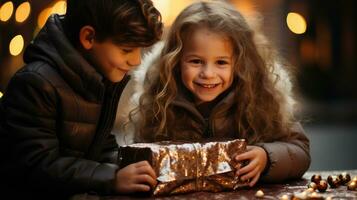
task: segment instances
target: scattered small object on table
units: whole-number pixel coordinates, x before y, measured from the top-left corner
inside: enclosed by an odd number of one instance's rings
[[[321,192],[325,192],[328,186],[327,182],[325,180],[321,180],[319,183],[318,185],[317,183],[317,189]]]
[[[341,184],[344,185],[345,185],[351,181],[351,177],[350,174],[349,174],[345,172],[341,174],[340,173],[339,177],[341,181]]]
[[[310,193],[306,192],[303,192],[299,193],[294,193],[294,194],[291,199],[294,200],[323,200],[325,199],[324,196],[319,194],[315,192]]]
[[[311,182],[313,182],[317,184],[321,181],[319,180],[322,180],[322,178],[320,174],[314,174],[311,178]]]
[[[318,187],[317,183],[313,182],[311,182],[308,184],[308,188],[313,188],[311,189],[316,190]]]
[[[255,195],[255,196],[259,198],[264,197],[264,192],[262,190],[258,190]]]
[[[305,190],[304,192],[294,193],[294,196],[293,194],[292,200],[306,200],[308,198],[308,194]]]
[[[356,191],[357,189],[357,181],[350,181],[347,186],[347,189],[352,191]]]
[[[357,176],[356,176],[351,180],[353,181],[357,181]]]
[[[329,175],[327,179],[328,183],[329,184],[331,188],[336,188],[340,186],[341,182],[340,178],[337,176],[333,176]]]
[[[309,195],[308,194],[308,199],[313,200],[322,200],[325,198],[323,196],[318,194],[319,193],[314,192],[312,193]]]
[[[328,198],[327,196],[325,200],[332,200],[333,197],[332,196],[328,196]]]
[[[305,190],[306,192],[311,193],[315,191],[315,189],[311,188],[307,188],[309,189]]]
[[[285,194],[279,198],[281,199],[279,200],[289,200],[289,196]]]

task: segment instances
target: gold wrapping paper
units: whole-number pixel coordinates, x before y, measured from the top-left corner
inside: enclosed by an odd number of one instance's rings
[[[215,192],[236,189],[248,185],[248,183],[239,181],[235,176],[235,167],[238,163],[233,159],[235,155],[242,153],[246,150],[246,142],[242,139],[230,140],[232,141],[197,143],[175,143],[171,142],[149,143],[140,143],[119,147],[119,164],[121,168],[129,164],[143,160],[147,160],[156,172],[158,184],[151,193],[155,196],[176,194],[200,191],[204,191]]]

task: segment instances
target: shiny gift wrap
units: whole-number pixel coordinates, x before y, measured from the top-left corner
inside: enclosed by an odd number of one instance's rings
[[[156,196],[185,193],[199,191],[203,191],[216,192],[236,189],[248,185],[248,182],[241,182],[235,175],[235,167],[238,163],[232,158],[246,150],[246,142],[242,139],[238,139],[229,141],[219,142],[191,143],[175,143],[171,142],[149,143],[140,143],[119,147],[119,166],[122,168],[132,163],[144,160],[148,161],[156,172],[157,176],[158,185],[153,189],[152,194]]]

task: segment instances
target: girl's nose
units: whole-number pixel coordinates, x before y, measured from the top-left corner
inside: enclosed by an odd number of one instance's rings
[[[200,74],[201,78],[211,78],[215,77],[215,73],[213,67],[208,65],[204,65],[206,66],[203,66]]]
[[[132,67],[137,66],[141,64],[141,48],[135,48],[131,53],[131,54],[127,61],[127,64]]]

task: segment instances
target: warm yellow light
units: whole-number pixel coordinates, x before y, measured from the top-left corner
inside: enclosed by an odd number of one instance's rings
[[[0,98],[4,95],[2,94],[4,93],[0,92]]]
[[[297,13],[292,12],[287,15],[287,25],[288,27],[293,33],[298,34],[302,34],[306,32],[307,27],[306,20],[305,21],[304,17]]]
[[[44,11],[43,9],[39,15],[37,22],[39,28],[42,28],[46,22],[48,18],[51,14],[52,10],[52,7],[48,7],[50,8],[45,8]]]
[[[45,8],[39,15],[37,22],[39,28],[41,29],[45,24],[47,20],[50,15],[55,13],[61,15],[67,14],[66,13],[66,1],[62,0],[57,2],[51,7]]]
[[[22,36],[20,35],[18,35],[14,37],[11,41],[9,46],[9,50],[11,55],[15,56],[19,55],[22,51],[24,47],[24,40]]]
[[[25,21],[29,16],[31,11],[31,7],[29,2],[25,2],[21,4],[20,4],[16,10],[15,17],[16,21],[20,23]]]
[[[169,15],[169,11],[168,10],[170,7],[170,1],[166,0],[156,0],[154,1],[153,2],[154,6],[160,11],[162,18],[163,22],[165,23]]]
[[[5,22],[9,20],[13,12],[14,8],[13,2],[9,1],[5,3],[1,6],[0,11],[0,20]]]
[[[66,1],[62,0],[57,2],[56,2],[52,8],[52,13],[56,13],[60,15],[62,15],[66,14]]]
[[[173,22],[179,13],[187,6],[192,3],[192,0],[184,0],[176,1],[160,0],[156,0],[154,1],[153,1],[155,6],[160,12],[162,16],[162,19],[164,23],[166,26],[170,26]]]

